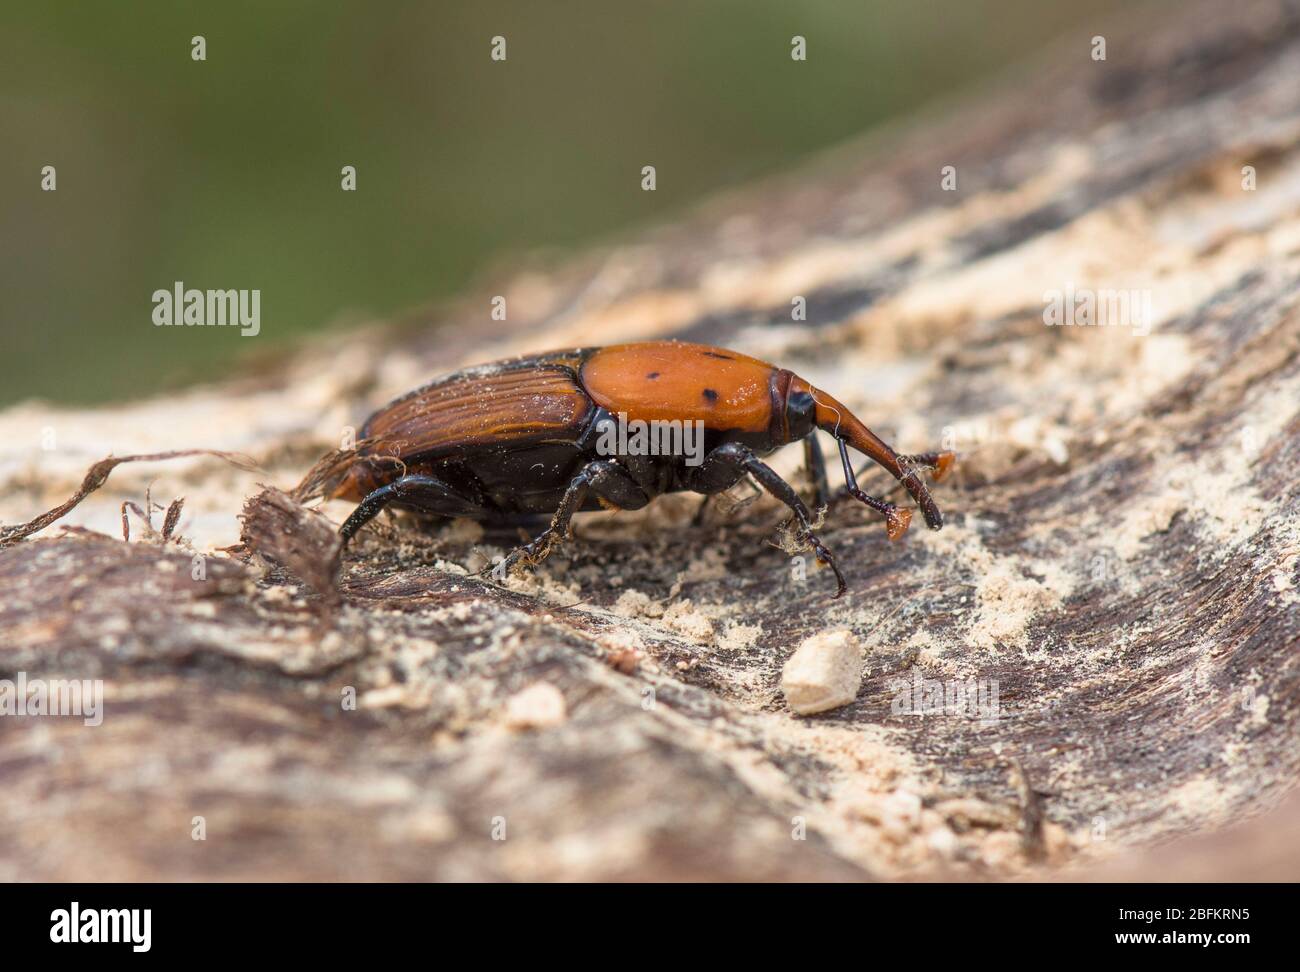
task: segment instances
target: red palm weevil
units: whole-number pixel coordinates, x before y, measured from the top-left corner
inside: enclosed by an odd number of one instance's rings
[[[602,509],[638,510],[660,494],[687,491],[708,495],[726,491],[747,474],[793,511],[803,538],[837,577],[837,598],[847,587],[833,556],[813,531],[813,515],[794,489],[758,457],[802,439],[818,508],[829,501],[825,462],[813,430],[822,429],[837,441],[849,494],[885,517],[889,539],[899,539],[908,529],[913,511],[865,494],[858,486],[847,448],[853,447],[892,473],[917,503],[930,529],[940,529],[943,518],[917,471],[928,467],[937,482],[955,459],[950,451],[899,456],[840,402],[788,371],[731,350],[672,341],[657,341],[532,355],[462,370],[429,383],[381,408],[366,421],[356,459],[332,495],[360,503],[339,530],[345,542],[388,504],[429,515],[509,523],[550,514],[550,526],[530,542],[514,550],[498,569],[540,562],[568,533],[575,512]],[[653,427],[689,423],[704,439],[693,461],[680,451],[656,454],[613,454],[601,445],[603,433],[619,420]]]

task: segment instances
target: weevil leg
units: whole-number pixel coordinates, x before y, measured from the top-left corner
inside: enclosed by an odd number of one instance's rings
[[[338,531],[345,544],[368,522],[387,506],[393,504],[445,517],[474,516],[484,512],[484,508],[470,497],[464,496],[442,481],[432,476],[412,474],[400,478],[367,494]]]
[[[897,540],[905,534],[910,524],[912,510],[905,508],[901,508],[890,502],[878,499],[867,494],[858,486],[845,440],[839,438],[838,444],[846,482],[846,488],[849,495],[885,516],[888,536],[892,540]]]
[[[728,488],[739,476],[747,473],[773,496],[791,509],[800,525],[803,539],[811,545],[818,561],[833,570],[837,583],[836,599],[847,590],[846,582],[831,553],[814,532],[812,515],[794,488],[763,462],[744,444],[728,441],[710,452],[694,477],[699,491],[709,493]]]
[[[827,505],[831,494],[829,484],[824,456],[815,429],[804,439],[805,461],[805,467],[812,481],[814,492],[814,504],[817,509]]]
[[[531,541],[515,549],[500,562],[481,572],[504,578],[519,563],[535,566],[547,557],[551,551],[570,535],[572,516],[581,509],[588,492],[592,491],[619,509],[638,509],[649,503],[649,498],[641,487],[624,468],[614,461],[601,459],[589,462],[571,480],[552,519],[549,527]]]

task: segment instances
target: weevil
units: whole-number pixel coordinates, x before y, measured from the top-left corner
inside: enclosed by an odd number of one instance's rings
[[[913,511],[867,494],[858,485],[848,448],[859,451],[891,473],[914,499],[930,529],[941,529],[943,516],[917,471],[927,467],[938,481],[955,459],[949,451],[900,456],[841,403],[789,371],[731,350],[670,340],[578,349],[527,356],[466,369],[438,379],[380,408],[363,425],[358,454],[331,494],[359,504],[339,529],[344,542],[388,505],[432,516],[510,523],[550,515],[550,525],[531,541],[513,550],[497,570],[537,564],[568,535],[574,513],[602,509],[637,510],[664,493],[720,494],[747,475],[792,510],[801,539],[836,576],[838,598],[847,584],[829,549],[814,532],[814,516],[794,488],[760,459],[785,445],[802,440],[817,508],[827,505],[830,497],[825,461],[814,430],[825,431],[837,442],[848,494],[883,516],[890,540],[906,533]],[[682,454],[609,454],[610,422],[691,425],[702,433],[703,449],[696,461]]]

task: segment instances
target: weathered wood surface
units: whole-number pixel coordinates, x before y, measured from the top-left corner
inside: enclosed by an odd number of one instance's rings
[[[107,695],[102,726],[65,718],[0,718],[0,878],[99,879],[859,879],[872,877],[1061,875],[1300,877],[1296,803],[1268,818],[1300,771],[1300,26],[1295,5],[1256,3],[1184,10],[1176,23],[1114,24],[1105,63],[1091,62],[1082,36],[1023,78],[931,121],[862,142],[790,177],[733,195],[688,220],[564,266],[519,273],[399,334],[383,328],[329,342],[231,384],[110,409],[70,412],[35,403],[0,412],[0,522],[21,523],[62,502],[103,456],[201,447],[247,453],[264,471],[254,475],[209,457],[124,466],[60,524],[0,550],[0,677],[103,678]],[[383,518],[346,553],[331,593],[329,530],[274,492],[238,516],[263,483],[287,489],[374,406],[454,365],[527,350],[650,336],[706,339],[780,362],[835,393],[905,452],[953,441],[963,460],[955,482],[936,489],[949,525],[890,546],[879,522],[854,503],[832,508],[823,535],[844,564],[851,591],[835,603],[824,571],[798,582],[790,558],[772,545],[782,512],[766,499],[692,530],[695,499],[663,500],[644,513],[587,517],[575,542],[506,592],[470,576],[508,542],[461,523],[434,530]],[[853,705],[806,719],[789,714],[778,691],[782,663],[807,635],[849,626],[867,647],[864,684]],[[1149,290],[1152,328],[1044,326],[1044,292],[1069,287]],[[899,679],[998,680],[999,718],[894,713]],[[119,530],[121,502],[141,502],[148,484],[159,503],[186,496],[177,542]],[[557,688],[566,705],[533,727],[508,699],[540,682]],[[1234,824],[1245,829],[1156,849],[1153,845]],[[509,322],[487,321],[490,295],[507,296]],[[942,166],[957,166],[957,192],[939,189]],[[293,571],[313,549],[324,557],[320,571]],[[807,321],[791,321],[792,297],[807,298]],[[1257,188],[1242,189],[1244,165],[1256,167]],[[797,474],[795,449],[777,467]]]

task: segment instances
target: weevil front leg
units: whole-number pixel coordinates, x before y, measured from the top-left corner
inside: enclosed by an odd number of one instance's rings
[[[846,442],[841,438],[838,442],[848,494],[877,512],[881,513],[886,519],[887,534],[890,540],[900,539],[906,532],[910,524],[912,511],[889,502],[868,495],[858,486]]]
[[[847,590],[846,582],[831,553],[814,532],[812,515],[794,488],[763,462],[746,446],[736,441],[720,445],[710,453],[695,474],[695,488],[702,492],[714,492],[728,488],[741,475],[747,473],[772,495],[790,508],[799,522],[802,539],[811,544],[818,562],[832,569],[837,581],[836,599]]]
[[[591,461],[581,469],[570,482],[548,528],[531,541],[513,550],[500,562],[480,572],[502,580],[519,564],[535,566],[547,557],[554,548],[570,536],[572,516],[581,510],[589,490],[618,509],[639,509],[649,503],[649,497],[625,469],[613,461],[604,459]]]
[[[845,493],[886,516],[888,537],[892,540],[898,540],[907,531],[912,515],[911,510],[898,507],[889,501],[871,497],[858,487],[856,476],[871,467],[866,466],[854,473],[845,440],[837,440],[843,465],[846,482]],[[918,454],[897,456],[898,463],[907,472],[899,479],[898,486],[914,492],[909,482],[917,476],[919,467],[932,470],[932,480],[937,483],[946,476],[957,456],[952,451],[937,451]],[[922,508],[926,518],[932,528],[936,529],[943,524],[941,515],[927,494],[922,494],[929,505]]]

